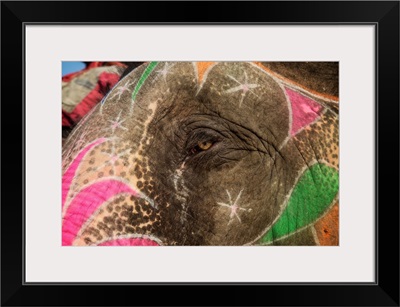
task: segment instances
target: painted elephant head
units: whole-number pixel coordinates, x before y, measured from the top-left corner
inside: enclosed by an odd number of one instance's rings
[[[319,93],[277,73],[261,63],[249,62],[149,62],[140,66],[122,78],[100,103],[82,120],[69,137],[63,149],[62,221],[62,245],[229,245],[290,244],[294,245],[337,244],[331,240],[338,226],[338,102],[336,97]]]

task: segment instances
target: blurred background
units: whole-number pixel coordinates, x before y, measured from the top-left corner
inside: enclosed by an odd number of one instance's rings
[[[115,85],[126,74],[142,64],[144,62],[121,62],[117,61],[101,62],[95,61],[91,62],[77,61],[62,61],[62,139],[63,143],[72,130],[83,117],[95,106],[100,103],[103,98]]]

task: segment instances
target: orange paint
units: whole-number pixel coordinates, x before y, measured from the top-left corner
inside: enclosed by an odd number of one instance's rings
[[[196,62],[197,70],[198,74],[197,79],[198,79],[198,83],[201,84],[203,80],[205,74],[209,69],[212,66],[216,64],[216,62]]]
[[[317,234],[320,245],[331,246],[339,246],[339,207],[337,202],[329,211],[326,215],[319,220],[314,226]]]
[[[338,102],[338,97],[330,95],[320,93],[305,87],[304,86],[285,77],[271,70],[263,65],[259,62],[252,62],[256,65],[269,74],[279,79],[289,85],[295,86],[308,92],[314,95],[323,99],[327,99],[332,100],[336,102]]]

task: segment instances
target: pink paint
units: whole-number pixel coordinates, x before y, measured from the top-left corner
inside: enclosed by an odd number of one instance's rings
[[[299,93],[288,88],[285,88],[287,96],[288,96],[291,103],[292,111],[292,121],[291,136],[295,135],[299,130],[315,121],[315,119],[319,117],[322,106],[315,101]]]
[[[71,245],[73,241],[84,224],[93,214],[99,207],[111,198],[117,195],[125,193],[138,197],[139,193],[123,182],[115,179],[105,180],[93,184],[81,190],[74,198],[71,202],[63,219],[62,234],[62,245]]]
[[[152,240],[143,238],[122,238],[120,239],[116,239],[107,241],[100,244],[98,245],[101,246],[158,246],[160,245],[156,242]]]
[[[75,175],[77,169],[81,161],[87,153],[89,151],[94,147],[106,141],[106,139],[104,138],[100,138],[91,143],[81,150],[77,156],[64,174],[62,180],[62,207],[63,209],[66,201],[66,198],[70,189],[70,186]]]
[[[236,214],[237,216],[237,212],[240,207],[239,207],[235,204],[231,206],[230,205],[231,211],[230,218],[233,218]]]
[[[110,162],[113,164],[119,159],[118,155],[114,155],[110,158]]]

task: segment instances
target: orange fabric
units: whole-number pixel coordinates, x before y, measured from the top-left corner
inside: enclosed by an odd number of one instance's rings
[[[298,83],[288,79],[281,75],[274,72],[263,65],[259,62],[252,62],[255,64],[271,75],[281,80],[290,85],[292,85],[300,88],[312,94],[320,97],[338,102],[338,97],[330,95],[320,93],[313,90],[309,89]]]
[[[337,202],[324,217],[321,218],[314,226],[317,234],[320,245],[333,246],[339,246],[339,207]]]
[[[208,69],[211,66],[216,64],[216,62],[196,62],[198,75],[198,82],[201,83],[203,79],[205,73]]]

